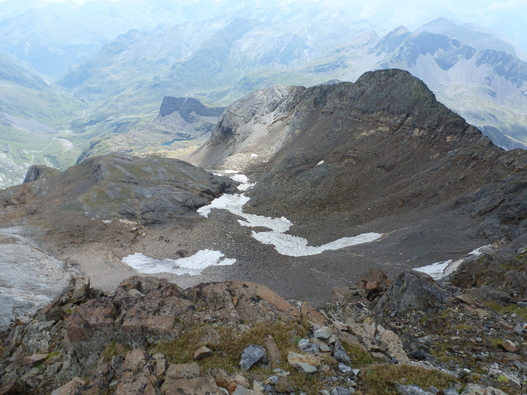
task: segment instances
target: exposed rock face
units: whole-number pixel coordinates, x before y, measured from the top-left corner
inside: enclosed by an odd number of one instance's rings
[[[59,174],[60,172],[59,170],[51,168],[47,166],[39,165],[32,165],[28,170],[24,179],[23,183],[33,182],[41,178],[46,177],[53,175]]]
[[[399,280],[395,280],[380,300],[386,300],[383,311],[370,310],[364,304],[342,299],[326,305],[322,313],[329,318],[322,327],[308,321],[313,312],[307,315],[266,287],[251,282],[232,282],[204,284],[185,290],[164,280],[150,277],[136,277],[125,280],[111,295],[89,288],[89,278],[78,278],[63,295],[43,309],[29,322],[12,326],[1,340],[0,368],[4,373],[0,379],[0,393],[102,393],[110,391],[119,394],[206,394],[269,394],[298,392],[350,394],[358,390],[368,395],[398,389],[399,393],[464,394],[482,393],[509,394],[520,393],[526,376],[525,364],[526,352],[519,346],[523,332],[517,316],[501,315],[457,289],[456,297],[423,307],[419,293],[408,292],[405,310],[388,310],[392,305],[397,307]],[[353,291],[365,301],[368,290],[363,282]],[[440,292],[447,292],[442,285],[430,280],[427,284]],[[205,349],[207,354],[197,359],[195,353]],[[493,336],[499,336],[499,345],[494,345]],[[467,336],[455,336],[462,329]],[[472,368],[484,373],[472,374]]]
[[[306,89],[299,87],[274,86],[266,89],[251,92],[243,99],[236,102],[227,108],[208,142],[187,158],[191,162],[206,168],[244,169],[252,163],[260,163],[269,159],[280,150],[287,136],[283,136],[285,124],[281,120],[289,118],[299,99],[298,95]]]
[[[36,246],[33,240],[18,234],[19,229],[14,228],[0,229],[0,282],[0,331],[4,329],[15,319],[26,319],[26,315],[32,315],[39,309],[51,301],[65,290],[74,274],[72,268],[67,268],[65,263],[42,250]]]
[[[186,122],[192,123],[195,119],[192,115],[192,113],[199,116],[212,117],[219,117],[225,108],[219,107],[212,108],[204,105],[199,101],[190,97],[185,98],[181,97],[177,98],[168,96],[163,98],[159,114],[160,117],[165,117],[177,111]]]
[[[393,312],[394,311],[405,311],[411,309],[425,311],[433,307],[440,307],[452,296],[449,292],[442,288],[428,275],[423,273],[411,271],[405,271],[398,276],[379,300],[376,304],[375,309],[380,312],[385,311]]]
[[[4,191],[0,197],[3,207],[5,218],[44,213],[49,216],[58,211],[84,215],[93,218],[109,220],[119,218],[136,221],[145,224],[160,223],[170,219],[190,213],[226,191],[235,190],[235,183],[229,179],[213,175],[179,160],[153,157],[149,158],[136,158],[125,155],[114,154],[109,156],[92,158],[70,168],[62,173],[47,177],[32,183]],[[35,172],[40,172],[35,168],[30,170],[29,179],[35,178]]]
[[[251,200],[247,206],[256,213],[282,215],[300,222],[311,222],[314,216],[331,217],[332,226],[363,224],[393,215],[402,223],[404,215],[421,210],[423,219],[435,207],[458,198],[499,181],[507,186],[525,179],[523,167],[527,162],[527,155],[520,151],[505,152],[494,145],[475,128],[437,101],[434,95],[422,82],[402,70],[383,70],[364,74],[355,84],[345,83],[308,88],[275,88],[252,94],[229,107],[208,143],[190,157],[190,161],[209,167],[233,167],[252,175],[258,182],[250,192]],[[515,173],[514,180],[508,177]]]

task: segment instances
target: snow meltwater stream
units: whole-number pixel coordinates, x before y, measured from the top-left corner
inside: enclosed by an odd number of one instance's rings
[[[374,241],[383,236],[379,233],[367,233],[352,237],[345,237],[320,246],[310,246],[305,238],[286,234],[293,224],[286,217],[276,218],[271,218],[258,215],[243,213],[243,207],[250,199],[242,192],[241,194],[225,194],[214,200],[209,205],[199,208],[197,212],[207,218],[212,209],[224,209],[244,219],[237,221],[243,226],[270,229],[266,231],[252,231],[252,237],[264,244],[273,245],[278,253],[287,256],[297,257],[320,254],[325,251],[334,250]],[[233,265],[237,260],[225,258],[220,251],[202,250],[192,256],[175,260],[169,259],[159,260],[148,257],[140,253],[135,254],[122,258],[124,262],[139,272],[147,274],[164,273],[171,273],[181,275],[199,275],[206,268],[210,266]],[[238,190],[245,191],[253,186],[245,175],[232,171],[226,172],[233,174],[232,179],[241,183]]]

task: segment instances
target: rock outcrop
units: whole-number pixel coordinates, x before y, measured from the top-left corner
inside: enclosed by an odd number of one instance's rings
[[[32,165],[28,170],[24,179],[23,183],[33,182],[41,178],[47,177],[53,175],[59,174],[60,172],[59,170],[42,165]]]
[[[4,373],[0,380],[0,394],[29,393],[67,393],[166,394],[177,393],[200,394],[274,394],[287,393],[326,394],[373,394],[388,393],[411,394],[521,394],[527,374],[526,355],[522,347],[527,331],[517,315],[501,314],[463,290],[440,284],[412,273],[404,273],[385,287],[385,277],[378,274],[381,292],[370,301],[372,282],[361,282],[318,311],[305,304],[295,306],[264,286],[248,282],[229,282],[204,284],[184,290],[166,280],[149,277],[135,277],[124,280],[113,293],[103,293],[91,288],[87,277],[78,277],[63,295],[40,311],[29,322],[14,324],[0,339],[0,368]],[[418,288],[425,283],[435,289],[434,303],[423,302]],[[407,285],[410,290],[402,306],[399,302],[401,287]],[[435,296],[448,293],[448,298]]]
[[[0,197],[4,218],[31,216],[42,214],[52,216],[59,212],[84,215],[91,218],[104,220],[121,219],[147,224],[160,223],[176,217],[185,215],[206,204],[226,191],[235,191],[236,183],[225,177],[216,176],[182,161],[159,157],[139,158],[121,154],[114,154],[89,159],[58,174],[48,172],[47,177],[36,176],[42,172],[37,168],[32,168],[28,174],[28,181],[35,180],[2,192]]]
[[[218,117],[222,114],[224,107],[208,107],[204,105],[196,99],[189,97],[179,97],[179,98],[167,96],[163,98],[159,114],[160,117],[165,117],[175,112],[179,112],[182,118],[187,122],[191,123],[196,119],[193,116]]]
[[[251,200],[246,207],[248,211],[264,215],[285,216],[308,227],[339,228],[383,222],[390,216],[399,225],[413,221],[418,214],[422,221],[446,213],[453,213],[457,221],[473,221],[474,236],[514,237],[523,232],[524,209],[520,203],[526,175],[527,154],[522,150],[505,151],[495,146],[475,128],[436,100],[435,95],[419,80],[402,70],[381,70],[366,73],[355,82],[317,86],[307,89],[296,87],[276,87],[253,93],[227,108],[211,139],[188,159],[193,163],[212,168],[233,168],[249,175],[256,184],[250,192]],[[499,229],[512,219],[516,220],[514,229]],[[470,213],[470,220],[463,212]]]

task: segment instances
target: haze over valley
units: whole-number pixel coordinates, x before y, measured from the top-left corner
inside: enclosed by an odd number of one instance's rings
[[[271,394],[392,394],[505,395],[527,393],[527,24],[527,4],[524,0],[397,2],[254,0],[129,0],[0,0],[0,373],[0,394]]]
[[[1,161],[3,187],[21,183],[30,164],[44,164],[64,170],[82,158],[115,151],[140,152],[162,151],[166,154],[178,156],[204,142],[214,123],[188,126],[160,121],[159,110],[165,96],[195,98],[212,107],[224,107],[253,90],[278,84],[311,86],[329,81],[354,81],[364,72],[381,68],[399,68],[407,70],[425,82],[441,101],[480,129],[498,145],[508,149],[525,146],[526,87],[525,44],[521,41],[523,24],[515,22],[525,9],[521,2],[511,10],[503,4],[490,2],[487,8],[441,2],[424,5],[413,1],[395,7],[392,3],[307,2],[301,6],[289,1],[265,2],[207,1],[174,3],[161,1],[137,2],[94,1],[80,2],[2,1],[0,5],[2,66],[2,125],[3,145]]]

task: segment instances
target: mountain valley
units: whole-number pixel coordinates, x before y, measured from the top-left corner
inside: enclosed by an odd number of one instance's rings
[[[521,46],[488,27],[497,24],[509,6],[518,10],[505,31],[520,31],[516,22],[527,9],[512,1],[479,6],[474,16],[460,18],[468,4],[409,2],[405,5],[308,0],[300,6],[291,0],[80,1],[0,0],[0,186],[0,395],[16,394],[361,395],[524,395],[527,391],[527,65]],[[486,29],[466,22],[482,20]]]
[[[2,256],[32,246],[49,278],[56,276],[51,269],[62,264],[62,284],[72,283],[33,318],[26,316],[37,309],[15,293],[6,293],[11,311],[2,310],[5,322],[16,313],[17,319],[2,339],[4,379],[0,380],[2,393],[63,391],[143,393],[148,390],[222,393],[220,388],[259,394],[303,392],[307,393],[410,393],[416,389],[437,395],[439,387],[452,394],[521,394],[525,380],[525,260],[525,185],[527,157],[524,150],[504,151],[439,102],[422,81],[401,70],[381,70],[364,74],[355,82],[311,87],[276,87],[251,93],[225,109],[208,142],[186,159],[231,177],[215,175],[186,162],[153,155],[140,158],[122,154],[91,157],[61,173],[38,165],[31,169],[24,184],[1,191]],[[272,360],[261,360],[259,368],[244,368],[244,347],[260,347]],[[53,282],[24,290],[49,301]],[[218,202],[225,197],[248,202],[241,210]],[[330,247],[358,235],[362,242]],[[277,245],[281,242],[301,254],[287,254]],[[289,231],[275,229],[274,223],[288,223]],[[270,239],[260,240],[264,228]],[[391,372],[384,379],[379,368]]]
[[[19,31],[15,28],[17,21],[32,21],[36,13],[14,16],[4,24],[5,37],[13,37],[3,50],[21,57],[41,72],[46,72],[50,80],[45,89],[54,91],[53,95],[30,91],[11,82],[6,91],[18,103],[26,103],[28,108],[4,106],[1,110],[5,120],[12,116],[44,123],[55,131],[51,139],[39,133],[25,131],[22,137],[26,145],[31,141],[34,154],[28,155],[16,149],[17,130],[3,128],[9,148],[5,153],[4,168],[10,175],[0,185],[9,186],[20,182],[31,164],[46,164],[63,170],[86,157],[114,152],[164,151],[165,156],[180,157],[203,143],[208,137],[201,134],[180,140],[176,133],[189,134],[184,125],[154,122],[164,97],[192,97],[208,107],[224,107],[254,90],[277,85],[312,86],[330,81],[354,81],[366,71],[390,68],[404,69],[423,80],[442,102],[477,127],[496,144],[507,149],[524,148],[527,100],[525,95],[526,65],[513,45],[474,26],[462,25],[438,17],[411,30],[402,26],[387,32],[358,17],[346,9],[311,2],[300,9],[292,10],[289,5],[281,4],[272,9],[252,4],[240,9],[234,4],[219,17],[217,5],[210,4],[211,19],[182,18],[183,11],[165,4],[154,10],[141,26],[115,37],[110,35],[125,22],[119,20],[114,27],[106,26],[99,32],[90,32],[90,40],[85,40],[87,26],[81,24],[72,31],[72,46],[63,48],[56,40],[58,26],[48,27],[53,33],[47,38],[38,33],[54,19],[73,18],[74,13],[87,8],[72,9],[58,5],[31,29]],[[24,42],[37,46],[44,52],[34,60],[18,48]],[[153,27],[150,20],[164,8],[167,13],[160,21],[173,14],[173,22]],[[52,71],[41,69],[44,59],[51,59],[61,66]],[[44,114],[34,102],[34,98],[49,105]],[[63,69],[68,61],[71,67],[60,76],[56,70]],[[167,141],[162,137],[166,131],[175,136]],[[127,5],[121,12],[131,11]]]

